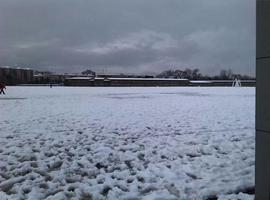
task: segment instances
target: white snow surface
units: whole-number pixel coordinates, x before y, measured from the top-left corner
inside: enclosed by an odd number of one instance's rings
[[[104,199],[147,200],[180,200],[215,199],[225,200],[232,199],[254,199],[254,195],[244,193],[249,189],[254,187],[255,135],[255,88],[193,88],[189,87],[115,88],[31,87],[8,87],[6,95],[0,96],[0,199],[30,199],[34,200],[43,199],[53,200],[70,199],[89,199],[100,200]]]

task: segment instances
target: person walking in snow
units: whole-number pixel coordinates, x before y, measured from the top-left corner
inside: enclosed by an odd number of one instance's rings
[[[7,88],[6,87],[3,83],[0,83],[0,94],[3,94],[1,93],[5,94],[5,91],[3,91]]]

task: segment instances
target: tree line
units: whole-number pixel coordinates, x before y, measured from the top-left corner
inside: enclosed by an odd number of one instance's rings
[[[255,80],[255,77],[254,77],[247,75],[232,73],[234,72],[230,69],[226,70],[224,69],[220,71],[219,75],[206,75],[201,73],[199,69],[190,69],[188,68],[184,70],[178,70],[180,69],[174,70],[166,70],[157,75],[156,77],[161,78],[173,78],[180,79],[199,80],[233,80],[237,78],[237,79],[244,80]]]

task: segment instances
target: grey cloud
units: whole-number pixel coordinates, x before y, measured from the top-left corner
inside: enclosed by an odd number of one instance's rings
[[[136,73],[155,72],[170,68],[198,67],[203,73],[217,73],[223,68],[230,68],[237,72],[255,74],[255,0],[207,0],[203,1],[199,0],[147,0],[116,0],[112,1],[102,0],[80,0],[76,1],[70,0],[45,0],[1,0],[0,5],[0,65],[11,65],[18,64],[30,66],[40,69],[48,69],[60,72],[81,70],[90,66],[96,70],[106,69],[111,72],[132,72]]]

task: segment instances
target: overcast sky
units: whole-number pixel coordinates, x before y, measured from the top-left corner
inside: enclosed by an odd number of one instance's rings
[[[172,69],[199,68],[202,73],[216,74],[222,69],[231,69],[235,72],[255,75],[255,0],[0,0],[0,65],[17,65],[30,67],[41,70],[50,70],[56,72],[79,72],[88,68],[98,72],[115,73],[157,73],[163,70]]]

